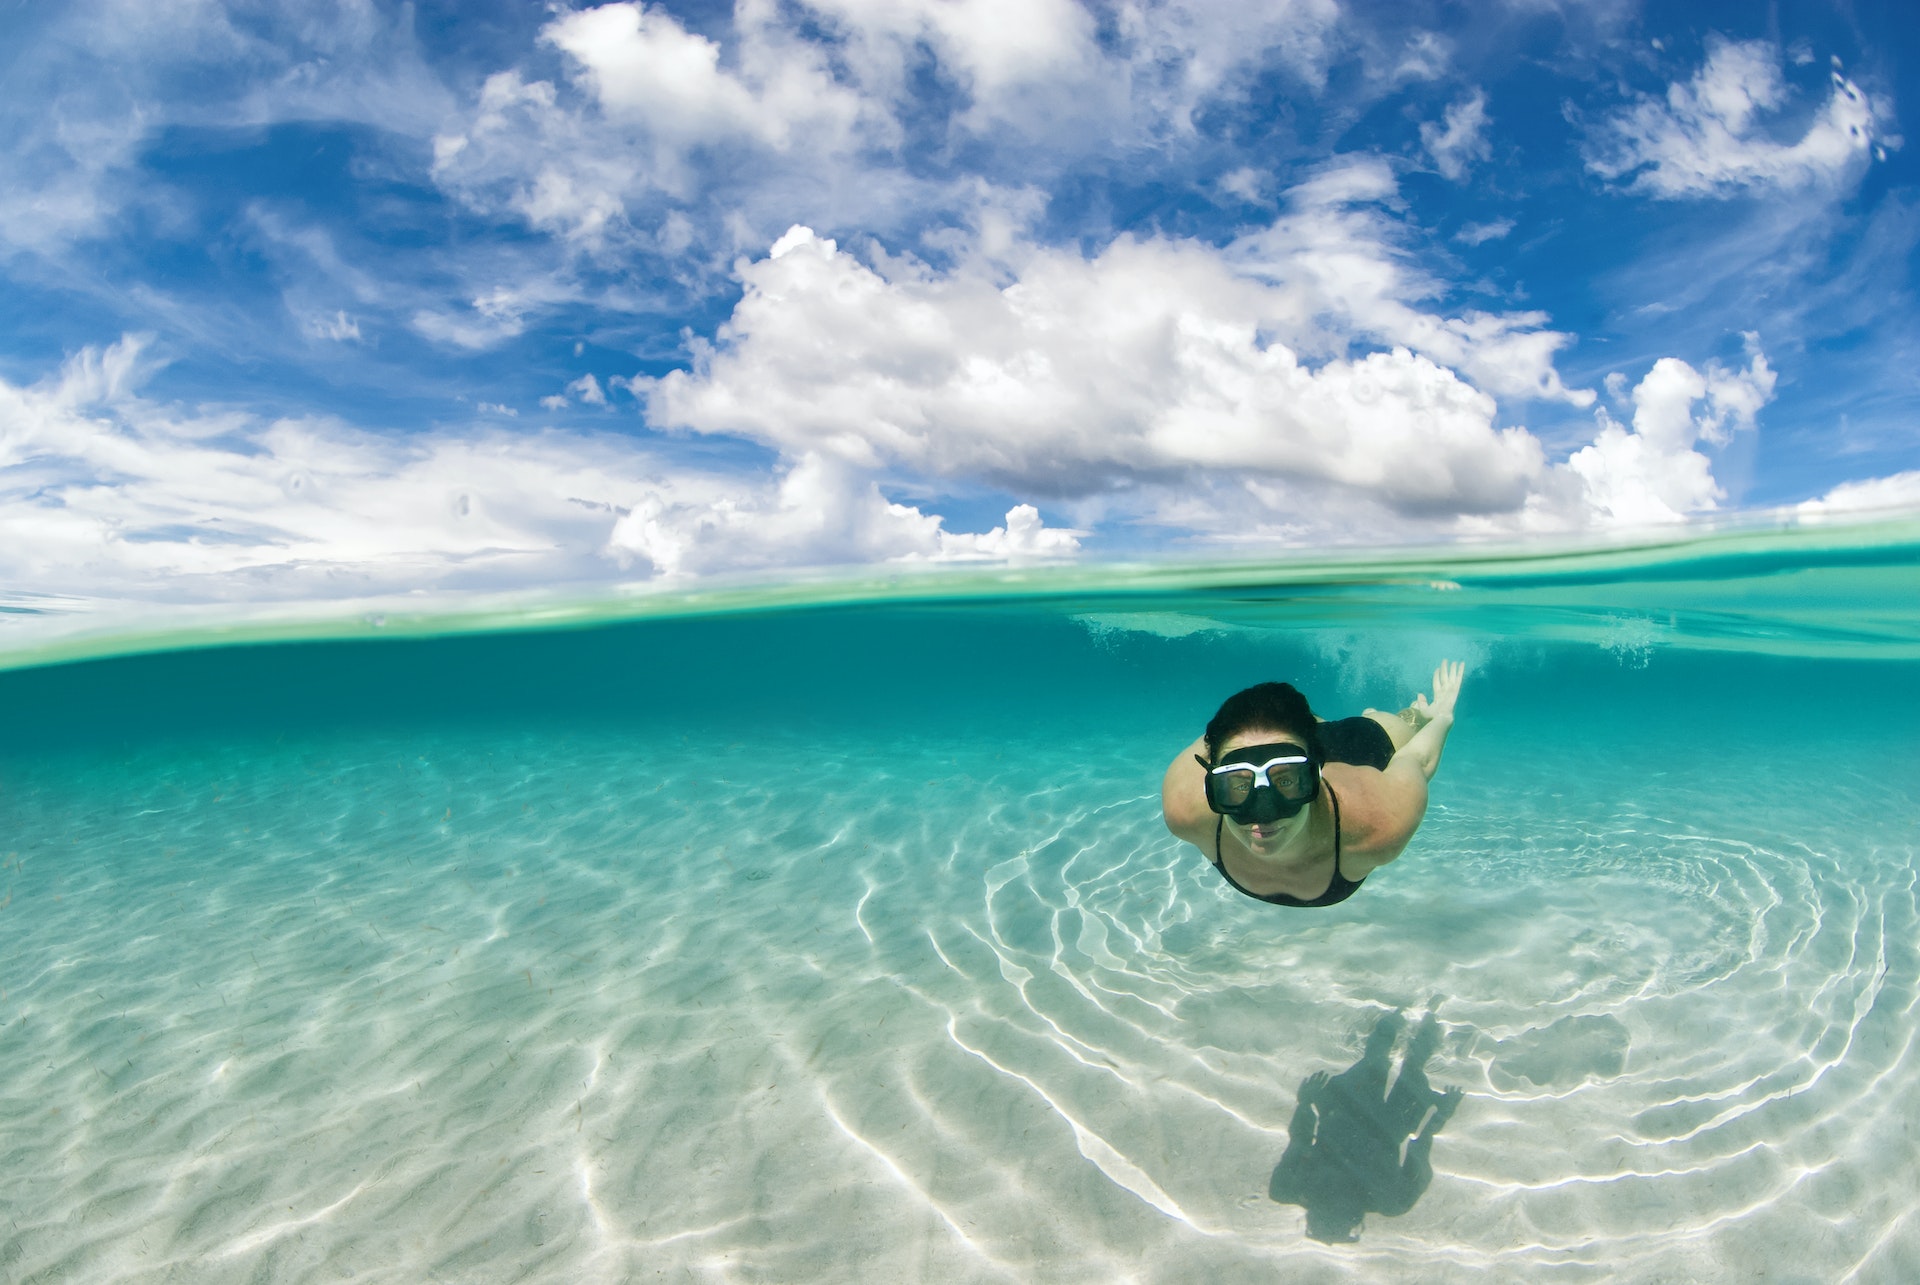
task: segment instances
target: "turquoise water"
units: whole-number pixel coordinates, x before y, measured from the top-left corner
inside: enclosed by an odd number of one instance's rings
[[[523,611],[519,630],[513,612],[33,635],[0,683],[0,1280],[781,1281],[1673,1280],[1909,1281],[1920,1275],[1918,1118],[1920,538],[1907,529],[1775,535],[1558,558],[1465,555],[809,585]],[[1253,680],[1291,678],[1328,717],[1406,701],[1444,655],[1470,663],[1460,717],[1416,842],[1340,907],[1287,911],[1240,898],[1160,824],[1158,778],[1222,697]]]

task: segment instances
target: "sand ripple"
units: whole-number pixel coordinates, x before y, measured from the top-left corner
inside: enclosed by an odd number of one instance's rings
[[[0,1053],[0,1281],[1003,1280],[1383,1279],[1748,1279],[1786,1264],[1809,1279],[1903,1280],[1920,1257],[1909,1124],[1920,1112],[1914,1009],[1920,970],[1910,803],[1893,784],[1838,775],[1820,798],[1795,803],[1684,779],[1617,789],[1543,751],[1484,785],[1463,771],[1410,856],[1335,911],[1284,913],[1241,899],[1163,832],[1141,746],[1082,747],[1038,777],[1048,747],[789,745],[790,778],[719,756],[691,770],[679,744],[442,733],[132,762],[48,764],[7,780],[0,919],[6,946]],[[1403,1215],[1370,1215],[1351,1246],[1304,1238],[1302,1210],[1267,1198],[1306,1078],[1352,1065],[1382,1014],[1433,1007],[1440,1037],[1426,1075],[1465,1096],[1433,1144],[1431,1186]]]

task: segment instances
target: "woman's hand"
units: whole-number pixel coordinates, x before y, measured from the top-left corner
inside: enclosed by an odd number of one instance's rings
[[[1447,723],[1452,721],[1464,674],[1464,662],[1443,661],[1435,671],[1432,682],[1433,696],[1431,700],[1424,694],[1415,695],[1410,707],[1424,721],[1440,720]]]

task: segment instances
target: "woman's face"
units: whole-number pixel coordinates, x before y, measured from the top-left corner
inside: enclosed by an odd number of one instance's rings
[[[1310,822],[1311,806],[1302,808],[1292,816],[1263,823],[1242,823],[1229,816],[1223,822],[1257,855],[1271,855],[1283,849],[1294,835],[1302,831]],[[1230,752],[1244,747],[1282,742],[1304,744],[1303,738],[1287,729],[1253,728],[1234,734],[1225,741],[1215,762],[1224,762]]]

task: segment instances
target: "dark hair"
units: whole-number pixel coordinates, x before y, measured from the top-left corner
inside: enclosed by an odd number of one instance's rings
[[[1322,748],[1317,723],[1306,698],[1290,684],[1266,681],[1238,692],[1225,701],[1206,727],[1205,744],[1209,761],[1216,759],[1220,749],[1229,739],[1250,728],[1292,732],[1316,759],[1322,756]]]

